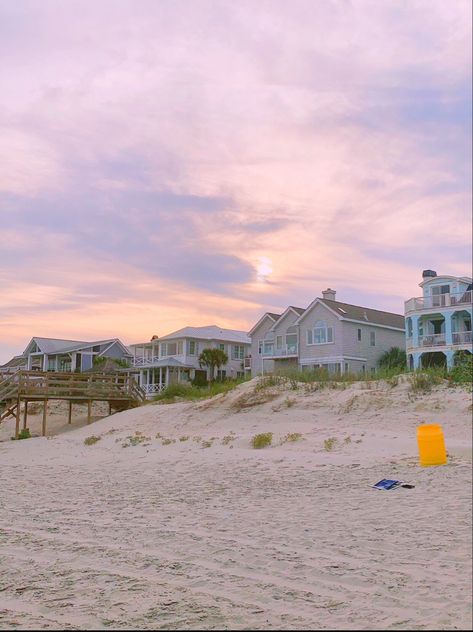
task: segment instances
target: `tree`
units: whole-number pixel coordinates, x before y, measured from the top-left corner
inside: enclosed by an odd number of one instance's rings
[[[217,368],[217,370],[228,362],[228,357],[226,353],[222,350],[217,348],[204,348],[199,357],[199,363],[200,367],[209,367],[210,379],[211,383],[214,380],[215,368]]]
[[[402,349],[398,347],[391,347],[390,349],[382,354],[378,361],[379,368],[406,370],[407,365],[407,361],[406,352]]]

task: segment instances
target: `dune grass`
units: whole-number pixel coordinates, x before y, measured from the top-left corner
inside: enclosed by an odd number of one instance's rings
[[[201,386],[179,383],[170,385],[159,394],[152,398],[152,402],[172,403],[177,400],[186,400],[191,401],[210,398],[216,395],[229,392],[247,380],[243,378],[239,379],[221,381],[216,381],[205,386]]]

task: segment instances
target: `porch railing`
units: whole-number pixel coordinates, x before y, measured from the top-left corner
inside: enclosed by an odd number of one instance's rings
[[[440,334],[433,334],[429,335],[419,336],[419,346],[424,347],[428,347],[443,346],[447,345],[445,333]]]
[[[153,356],[149,357],[136,357],[131,360],[132,366],[149,366],[159,361],[159,356]]]
[[[472,290],[461,292],[422,297],[414,297],[405,302],[405,312],[406,314],[413,311],[454,306],[468,305],[472,303],[473,295]]]
[[[145,394],[146,398],[150,398],[154,395],[161,393],[166,387],[167,386],[163,383],[159,383],[157,384],[153,384],[141,385],[141,388]]]
[[[472,332],[470,331],[465,331],[461,332],[453,332],[452,335],[452,342],[454,345],[459,344],[470,344],[472,341]]]

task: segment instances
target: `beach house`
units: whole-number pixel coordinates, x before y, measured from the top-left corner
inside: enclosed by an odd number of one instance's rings
[[[83,341],[37,337],[33,337],[21,355],[17,356],[4,365],[0,370],[10,371],[18,369],[31,370],[69,372],[90,370],[94,365],[94,358],[109,358],[129,362],[132,357],[130,350],[117,338],[87,342]]]
[[[218,348],[225,352],[228,357],[228,363],[218,369],[218,378],[236,378],[243,377],[249,368],[245,369],[245,360],[248,356],[251,342],[247,334],[243,331],[220,328],[216,325],[200,327],[186,327],[161,337],[154,336],[149,342],[133,344],[129,346],[133,356],[131,362],[132,368],[141,386],[148,396],[161,392],[167,385],[179,382],[189,382],[199,377],[205,380],[210,377],[208,368],[199,366],[199,356],[205,348]]]
[[[472,278],[467,276],[460,277],[447,275],[438,275],[434,270],[423,270],[422,281],[419,285],[422,289],[423,296],[408,299],[405,303],[406,337],[406,348],[409,367],[413,370],[439,364],[451,369],[454,365],[455,357],[459,351],[470,354],[472,350]]]
[[[253,376],[268,372],[277,372],[291,367],[303,370],[318,368],[325,368],[331,373],[373,373],[376,369],[380,356],[392,347],[405,348],[405,323],[403,315],[345,303],[336,300],[336,291],[329,288],[322,293],[322,297],[315,298],[307,308],[289,306],[282,314],[266,313],[249,332],[251,339],[251,372]]]

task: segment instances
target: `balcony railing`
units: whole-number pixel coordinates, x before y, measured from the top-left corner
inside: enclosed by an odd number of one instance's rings
[[[413,311],[454,306],[468,305],[472,303],[473,295],[472,290],[463,292],[435,295],[434,296],[418,297],[412,298],[405,302],[405,312],[406,314]]]
[[[132,366],[150,366],[159,361],[159,356],[152,356],[148,357],[136,357],[131,360],[131,362]]]
[[[429,335],[419,336],[419,347],[427,347],[446,346],[446,337],[444,332],[440,334],[433,334]]]
[[[470,331],[465,331],[461,332],[456,332],[452,333],[452,341],[454,345],[461,344],[471,344],[472,342],[472,332]]]
[[[262,356],[267,357],[284,357],[296,355],[298,354],[298,344],[293,344],[289,345],[286,345],[281,348],[273,348],[270,350],[263,350]]]

